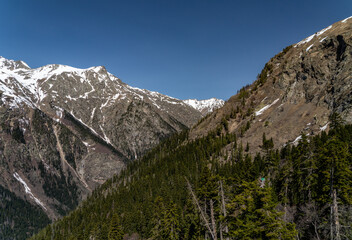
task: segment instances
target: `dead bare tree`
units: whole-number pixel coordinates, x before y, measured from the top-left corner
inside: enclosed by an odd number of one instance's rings
[[[219,184],[220,182],[220,188],[221,202],[221,206],[223,214],[226,219],[227,215],[227,214],[225,202],[225,198],[224,194],[222,181],[220,179]],[[220,221],[220,234],[221,240],[223,239],[222,228],[222,224]],[[226,223],[225,224],[224,229],[226,234],[228,234],[228,227]],[[228,236],[227,238],[226,236],[226,240],[229,240]]]
[[[210,227],[209,218],[206,213],[207,212],[203,212],[203,211],[195,194],[190,183],[189,182],[187,178],[185,178],[187,183],[188,188],[192,196],[193,200],[199,211],[202,219],[213,240],[217,240],[216,226],[214,232],[214,225],[212,224],[213,225],[213,229]],[[211,207],[212,205],[212,200],[211,202]],[[213,221],[213,217],[212,215],[212,219]],[[214,218],[214,222],[215,224],[215,220]],[[213,212],[212,210],[211,212]]]

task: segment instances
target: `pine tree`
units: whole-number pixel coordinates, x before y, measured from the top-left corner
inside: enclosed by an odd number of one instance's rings
[[[162,197],[157,197],[155,201],[155,208],[154,206],[155,212],[154,217],[152,221],[154,226],[151,232],[151,239],[166,239],[175,240],[180,239],[180,231],[181,231],[180,227],[179,216],[177,206],[174,202],[169,202],[167,205]]]
[[[344,120],[342,119],[341,115],[334,111],[329,117],[330,124],[330,128],[332,129],[336,129],[343,125],[344,124]]]
[[[316,161],[313,157],[314,154],[312,144],[309,144],[307,137],[303,133],[302,138],[297,146],[293,148],[292,152],[293,164],[293,178],[294,180],[292,184],[294,191],[294,204],[302,204],[306,202],[311,202],[315,194],[313,190],[317,187],[317,183],[316,179],[317,175],[317,170]]]
[[[108,239],[111,240],[122,240],[124,235],[122,228],[120,224],[118,215],[116,213],[112,216],[109,229]]]
[[[227,220],[229,228],[229,237],[235,239],[294,239],[297,233],[293,224],[284,222],[281,218],[282,213],[277,212],[275,208],[276,205],[272,198],[271,188],[268,187],[260,188],[256,182],[246,183],[248,182],[243,182],[237,189],[233,198],[227,206],[229,213]]]
[[[323,204],[327,203],[331,203],[332,199],[332,195],[334,188],[336,191],[341,203],[352,204],[352,174],[350,162],[349,162],[351,157],[349,153],[349,149],[347,144],[342,142],[335,137],[327,141],[319,152],[316,156],[318,160],[319,168],[319,174],[317,178],[319,188],[317,189],[319,192],[319,201]]]

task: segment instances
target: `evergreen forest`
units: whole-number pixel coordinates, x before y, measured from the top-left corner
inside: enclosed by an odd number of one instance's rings
[[[32,240],[97,239],[105,240],[116,239],[283,239],[352,239],[352,125],[345,125],[336,112],[330,116],[330,129],[328,133],[323,131],[317,136],[303,136],[297,145],[288,144],[279,149],[275,148],[275,139],[268,139],[263,134],[261,151],[255,154],[250,154],[250,145],[243,146],[241,142],[237,141],[236,134],[227,132],[224,125],[221,131],[210,132],[207,136],[193,140],[188,139],[189,132],[185,131],[164,141],[139,160],[131,163],[117,176],[113,177],[98,188],[74,211],[67,216],[45,228],[31,238]]]

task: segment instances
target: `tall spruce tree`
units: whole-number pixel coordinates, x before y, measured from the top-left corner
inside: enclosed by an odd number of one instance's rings
[[[231,201],[227,206],[229,213],[227,220],[229,228],[229,237],[233,239],[295,239],[297,233],[295,230],[294,224],[284,222],[282,219],[282,214],[275,209],[276,205],[272,197],[272,191],[270,187],[259,188],[257,181],[253,182],[244,182],[237,188]]]
[[[109,229],[108,240],[122,240],[124,235],[122,228],[122,226],[120,224],[119,218],[117,214],[116,213],[112,216]]]

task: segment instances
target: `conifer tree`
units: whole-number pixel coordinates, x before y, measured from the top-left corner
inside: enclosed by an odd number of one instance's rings
[[[293,224],[284,222],[281,218],[282,213],[277,212],[275,209],[276,204],[274,202],[271,195],[271,188],[268,187],[260,188],[256,182],[243,182],[239,187],[230,203],[226,206],[229,212],[228,220],[229,232],[229,237],[233,239],[295,239],[296,232]]]
[[[157,197],[155,201],[155,208],[154,206],[155,212],[154,217],[152,221],[154,226],[151,232],[151,239],[166,239],[175,240],[180,239],[180,224],[179,219],[180,217],[178,213],[177,205],[171,201],[167,205],[162,197]]]
[[[112,216],[109,229],[108,240],[122,240],[123,238],[123,231],[121,226],[120,223],[118,215],[116,213]]]

